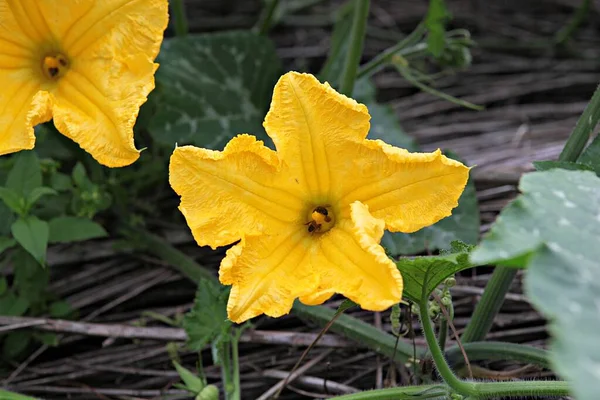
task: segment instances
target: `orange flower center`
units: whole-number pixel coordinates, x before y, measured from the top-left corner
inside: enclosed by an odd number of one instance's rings
[[[334,225],[335,220],[334,218],[334,214],[332,211],[330,206],[317,206],[310,212],[309,217],[309,222],[306,223],[308,232],[312,234],[317,233],[322,233],[326,232],[331,229]]]
[[[48,55],[43,58],[42,65],[42,69],[45,76],[50,79],[56,80],[65,74],[69,66],[69,62],[67,58],[63,55],[59,53],[59,54]]]

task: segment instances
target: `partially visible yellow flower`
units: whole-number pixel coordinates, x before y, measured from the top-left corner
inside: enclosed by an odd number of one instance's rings
[[[244,134],[233,138],[222,152],[186,146],[177,148],[170,160],[170,184],[181,197],[180,208],[198,244],[216,247],[242,240],[229,250],[220,267],[220,282],[232,286],[228,307],[228,316],[232,321],[241,322],[263,313],[275,317],[288,313],[296,297],[306,304],[320,304],[336,293],[340,293],[368,310],[381,311],[400,301],[403,286],[400,274],[379,243],[385,229],[404,232],[414,232],[450,215],[467,182],[469,169],[459,162],[447,158],[439,151],[421,154],[390,146],[379,140],[366,140],[370,117],[365,106],[337,93],[327,84],[321,84],[311,75],[292,72],[283,76],[275,87],[271,108],[263,125],[275,144],[277,151],[270,150],[252,136]]]
[[[133,128],[139,109],[154,86],[154,73],[158,65],[153,62],[157,55],[168,20],[168,1],[163,0],[0,0],[0,155],[33,148],[35,141],[33,126],[53,119],[58,131],[76,142],[102,164],[112,167],[130,165],[140,156],[133,139]]]

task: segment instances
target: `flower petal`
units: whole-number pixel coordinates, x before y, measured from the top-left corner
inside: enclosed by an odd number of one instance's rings
[[[335,293],[340,293],[358,304],[364,309],[374,311],[382,311],[395,304],[400,302],[403,286],[402,278],[395,264],[387,256],[383,248],[379,245],[384,229],[384,221],[375,218],[370,214],[367,206],[359,202],[354,202],[350,208],[351,219],[344,219],[338,222],[336,226],[324,235],[319,242],[319,250],[314,252],[311,262],[314,268],[320,275],[319,289],[309,295],[299,298],[303,303],[311,305],[320,304]]]
[[[331,158],[347,156],[341,153],[330,152],[329,147],[346,140],[363,140],[369,131],[369,115],[365,106],[336,92],[327,84],[320,84],[313,75],[291,72],[282,76],[275,87],[270,110],[265,119],[264,126],[267,132],[274,142],[281,159],[290,166],[290,171],[318,202],[321,198],[326,199],[331,189],[337,183],[330,180]]]
[[[0,94],[0,155],[7,154],[26,149],[34,148],[35,138],[33,126],[50,120],[52,116],[51,111],[51,99],[48,93],[39,91],[39,84],[25,71],[19,70],[8,73],[0,68],[0,83],[2,87]]]
[[[147,99],[147,95],[154,87],[154,75],[157,65],[148,60],[144,55],[132,55],[126,59],[108,59],[98,58],[91,60],[77,60],[73,62],[68,71],[59,81],[55,92],[57,100],[54,110],[54,122],[59,131],[76,142],[100,163],[110,167],[119,167],[129,165],[139,158],[139,152],[134,146],[133,129],[140,107]]]
[[[379,140],[365,140],[361,146],[347,144],[348,166],[337,169],[346,175],[344,182],[344,193],[340,200],[342,204],[350,204],[355,201],[359,201],[367,205],[372,215],[385,221],[387,230],[411,233],[451,215],[451,210],[458,205],[458,200],[464,189],[468,179],[469,169],[461,163],[443,156],[439,149],[432,153],[412,153],[389,145]]]
[[[139,53],[145,54],[149,60],[154,60],[158,52],[168,21],[168,0],[84,0],[70,1],[68,6],[58,7],[56,0],[27,0],[36,3],[55,37],[59,40],[63,48],[73,60],[85,53],[84,58],[90,59],[94,55],[100,55],[107,58],[111,52],[116,58]]]
[[[306,233],[305,227],[291,226],[274,236],[265,235],[244,237],[241,242],[228,250],[226,258],[221,262],[220,279],[223,284],[232,285],[227,309],[229,320],[239,323],[263,313],[272,317],[278,317],[288,313],[292,307],[294,299],[315,290],[318,284],[318,275],[313,272],[310,262],[310,255],[312,240]]]
[[[184,215],[198,244],[210,246],[214,248],[235,242],[245,235],[275,234],[293,223],[297,226],[305,207],[298,195],[297,183],[280,169],[277,154],[249,135],[239,135],[230,141],[222,152],[186,146],[177,148],[172,155],[170,163],[170,184],[181,197],[180,209]]]

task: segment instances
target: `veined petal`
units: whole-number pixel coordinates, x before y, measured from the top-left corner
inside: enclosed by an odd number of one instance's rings
[[[279,169],[280,165],[276,153],[266,147],[251,135],[239,135],[230,141],[222,152],[186,146],[177,148],[172,155],[170,163],[170,184],[181,197],[180,209],[184,215],[198,244],[210,246],[214,248],[235,242],[245,235],[275,234],[290,225],[300,226],[299,221],[304,216],[302,212],[305,206],[298,196],[297,182]]]
[[[275,87],[270,110],[265,119],[264,126],[267,132],[274,142],[281,159],[290,167],[290,171],[316,201],[327,198],[332,188],[339,183],[331,180],[331,158],[346,157],[343,153],[333,150],[340,141],[364,139],[369,131],[369,115],[365,106],[336,92],[327,84],[320,84],[313,75],[291,72],[282,76]]]
[[[364,309],[374,311],[382,311],[395,304],[400,302],[403,286],[402,278],[396,266],[387,256],[384,250],[379,244],[384,231],[384,222],[373,217],[366,206],[358,201],[350,205],[350,219],[343,219],[320,239],[318,251],[314,252],[311,262],[313,267],[320,276],[319,290],[300,298],[303,303],[311,305],[320,304],[326,300],[335,293],[340,293],[358,304]]]
[[[0,155],[7,154],[26,149],[33,149],[35,141],[33,126],[51,119],[51,98],[47,92],[40,92],[39,84],[33,79],[27,71],[16,71],[9,73],[0,70],[0,82],[2,86],[0,93]]]
[[[15,56],[19,56],[30,57],[33,50],[37,44],[35,40],[40,34],[32,29],[35,29],[30,21],[30,13],[24,10],[25,2],[34,2],[34,0],[0,0],[0,54],[7,54]]]
[[[365,140],[362,145],[347,144],[347,167],[343,168],[339,167],[338,171],[346,174],[343,187],[344,193],[339,201],[343,204],[350,204],[356,200],[366,204],[374,217],[384,220],[388,230],[410,233],[430,225],[451,214],[451,210],[458,205],[458,199],[462,193],[468,180],[469,168],[459,162],[443,156],[439,149],[432,153],[412,153],[389,145],[379,140]]]
[[[129,165],[139,158],[139,153],[134,144],[133,129],[140,107],[147,99],[147,95],[154,87],[154,75],[157,65],[138,53],[123,59],[98,58],[91,60],[74,60],[68,71],[59,81],[55,91],[57,100],[54,110],[54,122],[59,131],[76,142],[100,163],[110,167],[119,167]]]
[[[152,62],[158,53],[160,46],[168,21],[168,0],[82,0],[70,1],[67,6],[58,7],[56,0],[28,0],[38,3],[39,10],[44,17],[51,31],[60,42],[63,48],[73,60],[85,54],[84,58],[90,59],[95,55],[102,53],[102,57],[108,57],[111,52],[116,58],[139,53],[146,55]]]
[[[318,275],[313,272],[310,261],[311,245],[315,243],[306,234],[305,227],[291,226],[274,236],[265,235],[244,237],[241,242],[228,250],[226,258],[221,262],[220,279],[223,284],[232,286],[227,308],[229,320],[239,323],[263,313],[272,317],[278,317],[288,313],[292,307],[294,299],[314,291],[318,284]]]

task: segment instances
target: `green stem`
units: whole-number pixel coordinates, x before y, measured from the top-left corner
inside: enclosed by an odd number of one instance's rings
[[[350,46],[346,58],[343,70],[341,76],[340,92],[348,96],[352,95],[354,85],[357,75],[358,66],[362,55],[367,23],[369,12],[370,0],[355,0],[352,26],[350,34]]]
[[[362,66],[357,73],[357,79],[371,76],[381,68],[390,62],[393,56],[397,54],[404,56],[408,55],[402,50],[408,50],[407,47],[415,44],[423,35],[425,31],[425,26],[421,22],[410,34],[397,44],[387,49]],[[426,45],[424,45],[422,49],[426,49]]]
[[[476,399],[488,399],[506,397],[523,397],[530,398],[533,396],[547,396],[551,397],[566,396],[569,394],[569,387],[567,383],[562,381],[515,381],[511,382],[499,382],[473,383],[478,393],[469,395]],[[373,390],[335,397],[332,399],[339,400],[387,400],[391,399],[398,400],[445,399],[448,399],[449,390],[438,385],[429,385],[427,386],[410,386]]]
[[[517,272],[516,268],[496,267],[485,289],[481,298],[476,307],[470,320],[461,337],[461,342],[466,343],[484,340],[487,334],[491,328],[494,320],[502,305],[505,297]]]
[[[568,139],[559,157],[559,161],[568,161],[575,162],[583,150],[600,118],[600,86],[598,86],[586,108],[580,117],[574,129]]]
[[[188,32],[188,23],[185,10],[184,0],[171,0],[171,7],[173,15],[175,34],[178,37],[185,37]]]
[[[232,395],[234,392],[234,386],[233,377],[231,369],[230,343],[225,342],[221,342],[216,345],[220,350],[220,359],[219,361],[221,365],[221,377],[223,381],[223,387],[225,395],[225,400],[235,400]]]
[[[462,343],[465,351],[470,361],[480,361],[509,360],[538,365],[544,368],[550,369],[549,352],[546,350],[516,343],[500,342],[489,342],[482,342]],[[454,346],[446,350],[444,354],[449,364],[456,368],[464,365],[464,357],[458,346]]]
[[[555,44],[559,46],[566,44],[569,39],[571,38],[587,17],[590,11],[591,7],[591,0],[583,0],[582,3],[575,12],[573,16],[570,20],[555,36]]]
[[[266,35],[271,28],[275,14],[277,8],[280,0],[267,0],[267,3],[261,15],[261,17],[254,29],[256,31],[261,35]]]
[[[241,332],[238,330],[231,335],[232,366],[233,372],[232,380],[233,388],[233,392],[229,400],[241,400],[240,372],[239,365],[239,347],[238,349],[239,337]]]
[[[442,351],[438,344],[430,317],[428,311],[428,294],[426,289],[427,285],[427,277],[426,275],[421,298],[419,304],[420,316],[422,324],[422,329],[432,357],[436,367],[440,375],[446,384],[459,394],[467,396],[471,396],[477,399],[495,398],[500,397],[541,396],[564,396],[569,394],[569,388],[567,382],[557,381],[530,381],[508,382],[499,382],[481,383],[462,381],[452,371],[445,359]]]
[[[440,323],[438,335],[438,343],[442,351],[444,351],[447,338],[448,328],[448,322],[445,317],[441,316]]]

